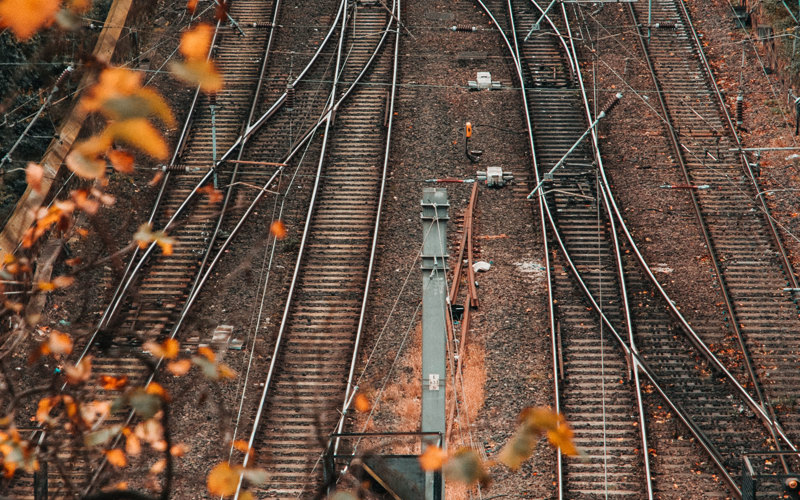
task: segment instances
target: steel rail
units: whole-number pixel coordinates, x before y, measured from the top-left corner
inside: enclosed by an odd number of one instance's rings
[[[538,199],[541,231],[547,281],[548,307],[548,313],[550,325],[551,353],[553,358],[554,392],[554,410],[560,413],[561,409],[560,398],[560,378],[558,332],[556,321],[555,303],[553,293],[552,266],[550,259],[549,243],[547,233],[547,223],[545,217],[545,201],[541,195]],[[536,152],[534,145],[530,112],[521,64],[515,37],[515,47],[511,45],[506,34],[499,24],[491,11],[482,0],[476,0],[492,21],[497,28],[512,57],[517,75],[521,88],[521,94],[528,132],[528,144],[531,155],[531,164],[537,185],[540,181],[540,177]],[[559,449],[556,453],[556,467],[558,499],[563,500],[564,496],[563,471],[563,457]]]
[[[401,0],[396,0],[396,4],[393,14],[396,22],[392,74],[392,80],[389,98],[388,107],[388,120],[386,126],[386,134],[384,156],[373,234],[364,292],[361,306],[351,362],[347,382],[344,400],[338,425],[335,431],[337,434],[342,432],[344,421],[358,387],[352,385],[357,364],[357,358],[366,318],[367,304],[371,287],[371,283],[377,251],[381,218],[381,214],[385,196],[386,184],[391,148],[392,129],[397,85],[400,38],[401,14]],[[339,441],[337,437],[334,453],[338,450]]]
[[[617,276],[623,306],[623,310],[628,338],[632,352],[639,354],[635,341],[634,329],[622,257],[622,253],[614,219],[606,191],[601,188],[602,198],[610,228],[617,270]],[[588,123],[593,123],[596,119],[591,112],[585,90],[582,74],[575,49],[570,23],[563,3],[561,7],[563,20],[567,33],[566,37],[562,35],[557,26],[535,0],[530,0],[531,4],[537,8],[552,28],[564,47],[566,56],[571,68],[576,69],[573,73],[573,79],[578,83],[581,90],[586,116]],[[653,500],[654,496],[650,463],[646,423],[646,414],[644,408],[641,384],[636,358],[632,356],[628,358],[632,367],[632,373],[637,401],[638,416],[642,446],[642,454],[644,465],[644,476],[648,499]],[[598,149],[593,149],[595,161],[599,163],[602,159]],[[596,134],[596,127],[591,127],[590,132]]]
[[[760,188],[750,166],[746,153],[742,148],[742,143],[731,118],[728,108],[716,81],[693,23],[688,9],[683,1],[675,3],[679,4],[689,30],[690,37],[697,52],[700,57],[701,65],[707,76],[708,81],[713,89],[716,98],[723,115],[730,134],[734,139],[739,151],[743,168],[755,191],[759,192]],[[775,224],[769,208],[764,200],[760,199],[759,204],[768,224],[772,238],[779,252],[787,276],[791,282],[791,286],[796,289],[800,288],[800,283],[789,259],[784,245]]]
[[[557,226],[548,205],[540,202],[543,197],[539,197],[542,217],[546,217],[559,246],[576,281],[602,322],[607,326],[625,354],[635,359],[641,371],[647,378],[664,401],[681,421],[704,449],[719,471],[722,477],[737,495],[741,498],[741,492],[736,482],[724,466],[720,453],[678,403],[672,401],[644,360],[638,353],[631,351],[597,302],[583,279],[579,270],[572,260],[569,252],[557,229]],[[514,51],[502,29],[498,25],[491,12],[481,0],[476,0],[492,19],[503,37],[507,47],[510,51],[516,67],[519,80],[523,81],[520,62],[514,55]],[[527,120],[527,125],[529,140],[533,152],[533,136],[531,120]],[[523,102],[528,103],[523,91]],[[562,487],[559,483],[559,494],[562,494]],[[526,117],[530,116],[526,106]],[[539,170],[534,170],[537,176]],[[558,474],[562,472],[559,466]]]
[[[271,15],[271,21],[269,25],[269,34],[265,46],[259,76],[255,86],[247,119],[244,123],[244,127],[249,127],[258,104],[261,87],[270,58],[271,47],[274,36],[274,28],[277,24],[281,0],[275,0]],[[233,183],[240,165],[236,164],[226,194],[213,235],[209,241],[199,269],[201,272],[207,261],[213,245],[224,219],[233,188]],[[170,165],[174,165],[183,149],[188,133],[191,118],[187,118],[183,131],[170,161]],[[171,173],[167,170],[148,222],[152,224],[167,184],[167,176]],[[87,495],[105,467],[107,460],[104,458],[93,474],[89,484],[83,493]],[[221,19],[216,25],[207,59],[211,58],[221,23]],[[199,97],[200,87],[198,86],[195,92],[190,110],[189,116],[193,118],[193,112]],[[150,385],[163,359],[159,358],[154,371],[149,374],[146,385]],[[97,333],[91,337],[80,358],[81,360],[91,347]],[[199,271],[190,293],[191,294],[198,286],[201,276]],[[190,196],[196,193],[198,188],[208,180],[208,174],[203,177],[204,181],[196,186],[191,193]],[[246,141],[241,141],[241,146],[238,150],[238,159],[241,159]],[[121,293],[117,298],[121,301],[124,297],[124,289],[117,289]],[[126,425],[131,422],[134,415],[132,411],[126,420]],[[135,258],[135,252],[128,264],[128,271]],[[210,168],[209,173],[215,170],[219,163],[215,163],[214,167]],[[272,177],[267,185],[273,181],[279,170]],[[118,444],[120,437],[115,438],[114,445]],[[181,320],[185,315],[187,310],[181,312]],[[137,265],[136,271],[140,270],[142,265]],[[174,339],[176,331],[169,336]],[[150,248],[155,248],[151,243]],[[240,224],[235,227],[238,230]],[[112,312],[110,317],[114,317]]]
[[[238,137],[234,143],[220,158],[216,163],[197,183],[164,226],[165,231],[171,228],[174,223],[183,212],[197,193],[199,189],[209,181],[218,167],[227,160],[230,155],[234,153],[242,142],[246,140],[271,118],[286,101],[287,94],[285,91],[268,110],[243,134]],[[146,261],[157,247],[156,243],[151,243],[131,272],[125,274],[112,299],[90,340],[91,343],[97,334],[110,320],[116,312],[128,290]],[[295,84],[299,83],[300,79],[316,61],[322,50],[336,29],[338,21],[342,14],[342,8],[340,7],[338,14],[327,34],[299,77],[295,80]],[[151,225],[157,211],[155,207],[149,221]],[[158,196],[159,201],[165,189],[163,182],[161,190]],[[171,165],[173,164],[181,148],[176,148],[176,152]],[[132,266],[137,250],[128,265],[128,269]],[[321,118],[316,125],[323,123]],[[81,357],[87,353],[84,352]]]
[[[734,305],[727,286],[708,226],[703,216],[697,195],[693,190],[688,190],[695,212],[695,216],[711,259],[726,309],[743,356],[745,366],[760,406],[771,415],[770,422],[777,420],[771,405],[763,393],[753,365],[753,362],[738,321]],[[668,136],[684,179],[687,185],[692,184],[688,169],[677,133],[673,127],[671,113],[667,106],[661,86],[649,51],[649,47],[645,40],[633,6],[628,4],[629,12],[634,24],[641,49],[655,88],[666,126]],[[775,444],[779,446],[776,431],[773,425],[768,425],[768,429]]]
[[[188,206],[200,188],[208,182],[214,174],[217,168],[222,164],[238,149],[240,144],[244,142],[264,125],[282,106],[285,102],[288,94],[284,92],[266,112],[241,135],[236,140],[214,165],[200,180],[166,223],[164,230],[168,230]],[[97,333],[110,321],[141,268],[158,245],[153,242],[145,251],[134,268],[130,271],[139,249],[135,250],[126,270],[109,306],[105,311],[95,331],[90,340],[92,342]],[[302,72],[294,81],[293,85],[298,84],[313,65],[335,31],[338,21],[342,14],[341,6],[336,17],[325,37]],[[189,120],[187,120],[183,133],[169,166],[175,164],[188,136]],[[167,171],[154,207],[148,222],[152,224],[157,212],[158,205],[166,188],[166,181],[171,172]],[[199,92],[198,88],[192,106],[193,111]]]
[[[673,317],[689,340],[715,369],[720,372],[742,398],[751,410],[760,416],[763,424],[768,427],[774,426],[778,434],[787,445],[796,451],[797,449],[782,429],[779,423],[771,419],[764,408],[760,407],[752,397],[729,371],[694,330],[676,306],[653,272],[640,250],[627,225],[610,187],[599,147],[599,139],[597,131],[592,132],[592,141],[600,172],[613,212],[625,237],[635,256],[637,261],[647,277],[665,301]],[[588,114],[588,99],[586,91],[581,78],[581,88]],[[573,53],[577,60],[577,51],[573,49]]]
[[[598,164],[603,180],[602,184],[607,190],[613,211],[626,238],[640,266],[650,281],[664,300],[669,310],[689,340],[710,364],[727,380],[753,412],[759,415],[765,425],[774,426],[779,435],[786,444],[794,450],[797,450],[778,422],[775,422],[744,388],[695,331],[677,307],[652,270],[644,257],[627,225],[611,189],[601,157],[597,155],[600,160]],[[595,131],[592,136],[594,148],[599,152],[599,137]]]
[[[340,67],[346,29],[347,13],[343,17],[339,44],[337,50],[337,60],[332,87],[329,110],[326,115],[325,124],[325,134],[310,202],[309,202],[305,224],[283,313],[273,352],[248,443],[248,450],[252,449],[254,444],[269,391],[275,372],[276,364],[283,347],[283,338],[286,330],[288,318],[299,276],[313,216],[315,204],[322,176],[322,170],[325,158],[328,134],[331,124],[335,117],[335,112],[356,87],[372,64],[381,50],[394,22],[393,18],[389,19],[381,37],[374,51],[357,76],[337,101],[336,93],[339,82]],[[238,499],[244,477],[240,475],[234,499]],[[250,454],[246,453],[243,462],[243,468],[249,463]],[[349,0],[342,0],[342,4],[346,5]],[[394,0],[393,6],[400,0]]]

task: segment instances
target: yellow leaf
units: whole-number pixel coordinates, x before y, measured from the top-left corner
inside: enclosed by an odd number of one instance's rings
[[[39,165],[33,162],[29,162],[25,170],[26,174],[26,182],[28,186],[36,192],[41,194],[41,182],[43,178],[44,173],[44,169]]]
[[[182,34],[179,50],[187,60],[206,60],[213,35],[213,30],[211,26],[207,24],[198,24],[192,29]]]
[[[224,81],[213,62],[206,60],[191,60],[183,62],[171,62],[169,67],[176,77],[188,83],[200,86],[201,90],[211,93],[216,92],[222,89],[224,85]]]
[[[36,31],[43,27],[50,25],[53,21],[61,3],[57,0],[2,0],[0,3],[0,28],[10,28],[18,39],[23,40],[30,38]]]
[[[245,490],[240,493],[238,497],[239,500],[254,500],[254,498],[251,492]]]
[[[108,461],[110,463],[116,467],[121,468],[127,466],[127,459],[123,451],[119,449],[105,450],[105,454]]]
[[[132,95],[138,91],[142,86],[143,74],[121,67],[111,67],[103,70],[98,78],[98,82],[90,89],[86,97],[81,100],[81,106],[88,111],[100,111],[107,101]]]
[[[210,472],[207,478],[207,487],[210,493],[214,495],[225,496],[229,496],[234,494],[238,485],[239,477],[235,470],[231,468],[229,464],[223,462],[215,466]]]
[[[118,140],[139,149],[150,156],[160,160],[165,160],[168,155],[168,148],[165,140],[147,119],[143,118],[132,118],[126,120],[115,122],[108,126],[106,133],[111,136],[114,140]]]
[[[551,444],[559,448],[563,454],[573,456],[577,455],[578,453],[573,441],[573,432],[569,426],[565,423],[563,423],[556,429],[547,431],[547,437]]]
[[[284,239],[287,235],[287,231],[285,225],[282,221],[279,220],[272,223],[270,227],[270,231],[276,239]]]
[[[447,457],[447,453],[437,446],[432,445],[427,447],[424,453],[418,457],[421,468],[425,471],[435,471],[440,469],[444,463]]]
[[[182,376],[189,372],[192,365],[190,359],[183,359],[167,363],[166,369],[175,376]]]
[[[38,282],[37,285],[39,289],[40,290],[46,292],[52,291],[56,289],[56,287],[54,283],[50,282]]]

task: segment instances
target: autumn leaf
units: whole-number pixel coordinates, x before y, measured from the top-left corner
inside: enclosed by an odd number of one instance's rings
[[[122,430],[122,425],[115,425],[104,428],[85,434],[84,439],[86,446],[91,447],[103,445],[118,434]]]
[[[189,449],[187,445],[183,443],[179,443],[174,445],[170,448],[170,454],[175,457],[180,457],[186,454]]]
[[[445,476],[448,480],[471,484],[479,482],[483,485],[488,484],[489,477],[478,454],[473,449],[461,448],[444,464],[443,469]]]
[[[36,192],[41,194],[41,182],[43,178],[44,172],[44,168],[37,164],[32,162],[29,162],[25,170],[26,174],[26,181],[27,185],[31,187]]]
[[[89,138],[76,144],[66,158],[65,162],[68,168],[78,176],[88,179],[95,179],[104,177],[106,168],[106,163],[101,157],[110,147],[112,143],[112,139],[109,135],[105,134],[96,135]]]
[[[156,475],[164,471],[166,467],[166,460],[167,459],[163,458],[153,464],[150,469],[148,473]]]
[[[285,238],[288,234],[285,225],[282,221],[278,220],[273,222],[270,227],[270,232],[275,238],[280,240]]]
[[[162,136],[146,118],[132,118],[126,120],[114,122],[108,126],[105,132],[114,139],[122,142],[138,149],[154,158],[161,160],[165,160],[168,155],[168,148],[166,142]]]
[[[162,399],[159,395],[148,393],[142,389],[136,389],[127,395],[127,402],[134,410],[137,413],[146,419],[152,418],[161,408]]]
[[[573,430],[564,422],[559,425],[556,429],[547,431],[547,438],[552,445],[559,448],[563,454],[571,456],[579,455],[573,441]]]
[[[188,9],[191,14],[194,14],[197,6],[198,0],[188,0],[186,8]]]
[[[133,156],[126,152],[114,149],[107,151],[106,156],[116,171],[127,174],[130,174],[134,172],[134,160]]]
[[[371,407],[370,403],[367,397],[360,393],[355,396],[354,405],[357,411],[364,413],[368,412]]]
[[[121,468],[125,467],[127,464],[127,459],[124,452],[119,449],[114,449],[105,451],[107,461],[116,467]]]
[[[173,361],[168,363],[166,367],[169,372],[176,376],[182,376],[189,372],[191,368],[192,364],[189,359],[183,359],[181,360]]]
[[[41,28],[48,26],[53,22],[60,7],[60,1],[56,0],[1,0],[0,5],[0,28],[10,28],[19,40],[25,40],[29,38]]]
[[[159,397],[166,401],[170,400],[169,394],[167,392],[163,387],[163,386],[156,382],[151,382],[145,387],[145,392],[148,394],[154,395]]]
[[[150,243],[155,242],[160,246],[163,254],[167,256],[171,255],[175,240],[172,238],[167,236],[164,231],[157,231],[153,232],[150,223],[145,223],[140,226],[138,230],[134,235],[134,239],[138,244],[141,249],[146,248]]]
[[[213,187],[213,185],[207,185],[202,187],[197,190],[198,193],[204,193],[208,195],[208,203],[218,203],[223,200],[223,195],[221,191]]]
[[[108,401],[90,401],[92,402],[83,403],[80,407],[81,418],[87,427],[92,427],[98,420],[103,419],[111,412],[111,403]]]
[[[58,397],[52,398],[46,397],[39,400],[37,409],[35,417],[38,422],[44,423],[50,420],[49,414],[54,405],[54,404],[58,402]]]
[[[170,338],[159,344],[152,341],[145,342],[143,345],[143,349],[148,352],[159,358],[163,357],[167,359],[174,359],[177,355],[179,351],[179,343],[175,338]]]
[[[418,458],[421,468],[426,472],[439,470],[443,465],[447,457],[447,453],[439,447],[434,445],[430,445],[426,449]]]
[[[141,453],[141,441],[139,437],[129,431],[126,434],[126,439],[125,450],[128,455],[135,456]]]
[[[204,60],[191,60],[183,62],[170,62],[169,67],[175,77],[188,83],[201,86],[199,87],[205,92],[213,93],[222,89],[224,85],[224,80],[212,61]]]
[[[223,462],[215,466],[208,475],[207,480],[207,488],[211,494],[221,496],[229,496],[235,494],[239,481],[239,475],[228,463]]]
[[[207,24],[198,24],[193,28],[183,33],[179,48],[180,51],[187,60],[203,60],[207,58],[208,53],[213,34],[213,28]]]
[[[75,385],[89,380],[91,373],[91,356],[85,356],[76,366],[67,366],[65,369],[65,374],[67,378],[67,382],[72,385]]]
[[[51,330],[48,340],[40,345],[39,347],[37,356],[33,358],[33,360],[38,359],[38,355],[60,354],[67,355],[71,353],[73,344],[69,335],[56,330]]]
[[[119,378],[107,375],[102,375],[99,380],[99,385],[105,390],[115,391],[123,389],[127,385],[128,381],[128,376],[126,375]]]
[[[206,346],[199,346],[197,352],[204,357],[209,361],[213,362],[216,360],[216,356],[212,349]]]

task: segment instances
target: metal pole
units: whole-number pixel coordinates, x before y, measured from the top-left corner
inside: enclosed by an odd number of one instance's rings
[[[546,16],[548,12],[558,0],[552,0],[548,6],[542,13],[540,17],[532,26],[530,30],[524,39],[523,43],[527,42],[533,32],[540,29],[540,25],[542,21]]]
[[[652,16],[652,0],[648,0],[648,44],[650,41],[651,34]]]
[[[590,126],[573,145],[567,152],[555,165],[551,170],[544,175],[542,179],[527,197],[529,199],[533,197],[537,190],[539,190],[542,186],[554,172],[558,168],[565,162],[567,158],[580,144],[594,128],[598,124],[600,120],[606,116],[605,111],[601,111],[597,118]]]

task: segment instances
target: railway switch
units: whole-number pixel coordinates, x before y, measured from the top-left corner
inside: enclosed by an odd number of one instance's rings
[[[477,72],[476,79],[475,81],[468,81],[468,85],[471,90],[498,90],[502,88],[502,84],[498,81],[493,81],[492,77],[490,72]]]
[[[502,167],[487,167],[486,171],[477,171],[477,179],[485,183],[489,187],[502,187],[513,181],[513,172],[503,171]]]

